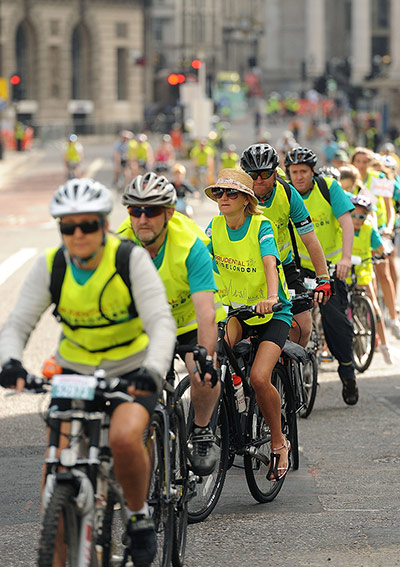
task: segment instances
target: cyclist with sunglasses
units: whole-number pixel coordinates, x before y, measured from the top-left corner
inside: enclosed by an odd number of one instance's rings
[[[279,159],[276,150],[268,144],[252,144],[242,152],[240,165],[242,169],[247,172],[254,181],[253,188],[263,214],[276,225],[278,233],[277,244],[288,288],[298,294],[303,293],[306,289],[302,278],[293,257],[292,237],[289,228],[294,226],[298,235],[308,251],[317,276],[317,285],[314,296],[315,302],[326,303],[331,295],[331,291],[326,263],[322,248],[316,236],[309,213],[301,197],[293,186],[289,185],[279,174],[278,169]],[[293,313],[296,325],[290,332],[290,339],[306,347],[308,343],[312,327],[312,319],[311,315],[312,301],[308,299],[296,302],[293,308]]]
[[[243,171],[228,168],[220,171],[216,182],[205,189],[206,196],[217,202],[221,214],[214,217],[206,229],[206,233],[211,239],[209,247],[214,259],[224,286],[224,295],[231,307],[236,308],[245,305],[256,305],[256,311],[264,317],[254,316],[242,323],[236,318],[231,318],[227,326],[226,339],[232,347],[241,340],[256,334],[260,342],[250,375],[251,384],[255,391],[258,405],[271,430],[271,459],[267,479],[275,482],[286,475],[289,465],[288,455],[290,448],[290,443],[281,432],[281,405],[279,393],[271,382],[271,374],[287,338],[292,320],[291,305],[276,243],[276,230],[273,224],[261,214],[257,199],[253,191],[253,179]],[[281,302],[283,309],[275,314],[272,310],[274,304]]]
[[[22,390],[27,373],[21,362],[25,346],[41,315],[52,303],[51,285],[56,255],[59,249],[65,260],[65,271],[56,310],[62,331],[56,355],[56,363],[62,367],[64,373],[91,375],[97,369],[103,369],[108,377],[120,376],[129,379],[134,370],[140,369],[138,382],[127,391],[136,398],[134,403],[113,401],[107,410],[111,412],[110,439],[115,475],[124,492],[131,515],[127,528],[134,565],[150,565],[156,553],[156,537],[146,500],[150,474],[150,464],[143,438],[162,386],[162,377],[169,368],[175,342],[175,326],[165,295],[164,287],[148,255],[138,246],[133,245],[129,253],[129,289],[116,269],[116,256],[122,240],[108,232],[108,215],[112,209],[112,196],[108,189],[96,181],[89,179],[73,179],[58,188],[51,201],[50,212],[59,222],[62,244],[60,249],[50,248],[37,261],[27,278],[14,309],[1,331],[0,337],[1,385]],[[60,558],[55,567],[64,565]]]
[[[201,377],[194,363],[192,353],[187,353],[185,362],[191,381],[191,397],[194,409],[194,427],[191,433],[192,452],[190,457],[193,471],[200,476],[209,475],[213,470],[217,461],[217,453],[214,436],[209,424],[213,410],[219,397],[219,386],[214,365],[214,352],[217,339],[217,327],[216,322],[225,318],[225,312],[216,293],[217,289],[214,280],[210,255],[206,247],[192,227],[196,223],[175,212],[177,197],[175,188],[168,179],[151,172],[137,176],[126,188],[121,201],[127,207],[129,214],[129,227],[125,222],[119,230],[125,237],[138,241],[149,253],[165,286],[168,300],[177,325],[177,340],[180,345],[199,344],[207,349],[207,371]]]
[[[306,203],[318,237],[326,257],[331,263],[336,265],[336,273],[334,279],[335,293],[326,305],[319,304],[324,333],[329,350],[339,363],[338,373],[342,383],[342,398],[347,405],[356,405],[359,396],[353,361],[353,327],[347,316],[347,289],[345,281],[351,267],[351,259],[354,231],[350,212],[355,208],[349,198],[335,179],[327,177],[322,179],[324,185],[319,185],[315,170],[317,156],[311,149],[298,147],[289,151],[285,158],[286,171],[292,183]],[[295,235],[301,263],[301,270],[308,277],[315,277],[314,266],[302,241]]]

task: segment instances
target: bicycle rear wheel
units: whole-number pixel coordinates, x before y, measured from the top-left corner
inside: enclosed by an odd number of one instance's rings
[[[314,405],[317,392],[318,380],[318,363],[315,355],[313,352],[309,352],[309,359],[303,366],[302,372],[303,390],[305,401],[305,408],[300,411],[299,416],[306,419],[310,414]]]
[[[351,298],[351,304],[349,310],[349,317],[353,324],[353,360],[355,368],[360,372],[366,371],[370,365],[373,357],[375,348],[376,326],[376,318],[374,309],[372,303],[368,297],[364,295],[358,295],[354,294]]]
[[[229,427],[228,416],[224,400],[222,399],[218,407],[214,412],[211,422],[214,432],[219,450],[219,460],[213,472],[209,475],[202,477],[198,477],[196,482],[192,481],[188,496],[188,524],[201,522],[209,516],[215,507],[222,491],[228,466],[229,448]],[[187,431],[190,431],[193,423],[193,408],[190,399],[190,379],[187,375],[179,384],[177,388],[177,397],[181,399],[186,425]]]
[[[42,525],[38,554],[38,567],[52,567],[56,560],[63,562],[68,567],[75,567],[78,563],[79,556],[81,517],[78,513],[75,500],[78,491],[78,487],[72,483],[67,482],[63,483],[56,483],[51,497],[44,514]],[[91,567],[96,567],[98,566],[94,539],[89,543],[91,546]],[[63,536],[63,543],[60,543],[57,539],[59,529]]]
[[[161,415],[156,413],[152,416],[147,444],[150,459],[151,469],[150,485],[148,496],[148,502],[154,523],[157,536],[157,555],[154,560],[153,565],[161,567],[166,567],[170,565],[172,552],[174,529],[174,515],[173,504],[167,491],[167,476],[168,472],[165,468],[165,451],[169,451],[169,447],[165,447],[164,438],[164,423]]]
[[[294,470],[299,469],[299,456],[298,433],[296,407],[293,390],[285,367],[278,363],[277,362],[272,373],[272,382],[279,392],[281,400],[281,409],[282,431],[289,440],[291,444],[291,449],[290,453],[291,459],[291,464]]]

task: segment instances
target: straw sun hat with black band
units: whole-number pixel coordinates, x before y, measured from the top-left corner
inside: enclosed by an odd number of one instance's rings
[[[209,186],[204,189],[205,194],[212,200],[217,201],[217,200],[212,193],[212,189],[217,188],[228,188],[235,189],[247,195],[249,200],[253,202],[254,206],[258,206],[258,200],[253,191],[253,179],[248,174],[241,170],[230,168],[226,168],[221,170],[218,174],[216,182],[212,185]]]

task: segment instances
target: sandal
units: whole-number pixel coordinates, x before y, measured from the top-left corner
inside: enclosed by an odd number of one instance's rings
[[[271,448],[271,457],[270,466],[268,471],[266,477],[268,481],[276,482],[282,480],[288,472],[290,465],[289,456],[289,452],[291,448],[290,441],[284,437],[284,441],[283,445],[277,448]],[[288,463],[286,467],[278,467],[279,462],[281,454],[275,452],[283,449],[287,449]]]
[[[343,399],[347,405],[354,405],[358,402],[359,396],[358,389],[355,378],[347,380],[343,383],[342,395]]]

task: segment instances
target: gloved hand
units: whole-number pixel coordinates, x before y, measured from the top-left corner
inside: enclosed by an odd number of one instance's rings
[[[142,367],[135,371],[133,376],[132,383],[138,391],[139,390],[153,392],[160,392],[162,385],[162,378],[159,373],[153,369]]]
[[[6,388],[16,386],[17,380],[19,378],[25,379],[28,373],[27,372],[22,365],[20,361],[12,358],[5,362],[0,373],[0,385]]]
[[[206,374],[210,374],[211,378],[211,388],[215,388],[213,387],[218,383],[219,375],[218,370],[214,367],[214,363],[213,362],[212,357],[207,357],[205,362],[200,373],[201,378],[203,383],[204,383],[204,379]]]
[[[326,279],[317,279],[317,286],[314,290],[314,300],[320,303],[326,303],[329,298],[332,294],[332,289],[330,280]]]

